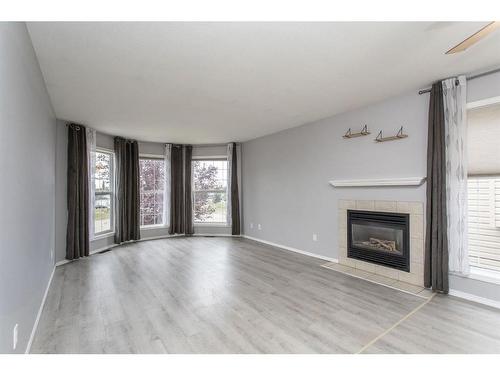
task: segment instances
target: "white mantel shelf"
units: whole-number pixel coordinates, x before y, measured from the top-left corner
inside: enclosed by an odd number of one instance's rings
[[[424,177],[408,177],[406,178],[397,178],[375,179],[369,179],[347,180],[332,180],[328,182],[334,187],[366,187],[389,186],[418,186],[422,185],[426,178]]]

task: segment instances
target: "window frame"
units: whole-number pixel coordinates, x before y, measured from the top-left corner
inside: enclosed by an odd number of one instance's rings
[[[229,188],[229,178],[227,182],[225,190],[221,189],[217,189],[197,190],[194,189],[195,184],[194,181],[195,174],[194,173],[194,161],[225,161],[228,163],[227,155],[217,155],[213,156],[192,156],[191,161],[191,183],[192,189],[191,193],[192,209],[192,222],[194,227],[221,227],[226,228],[231,226],[227,222],[203,222],[195,220],[195,194],[197,191],[204,192],[226,192],[226,206],[227,208],[227,203]],[[229,168],[229,165],[226,167]]]
[[[163,217],[163,223],[159,224],[155,224],[141,225],[140,223],[140,229],[143,230],[162,228],[168,228],[168,221],[166,217]],[[141,159],[144,160],[160,160],[164,161],[164,156],[162,155],[150,154],[139,154],[139,164]],[[141,223],[141,215],[140,211],[141,211],[140,203],[141,203],[139,198],[139,218]],[[164,187],[168,182],[167,176],[166,175],[164,181]],[[163,203],[165,206],[165,201],[166,197],[165,196],[163,197],[164,201]],[[141,194],[141,190],[139,188],[139,194]],[[140,178],[140,172],[139,174],[139,180]],[[169,214],[167,211],[167,215]]]
[[[104,148],[96,147],[95,154],[99,153],[108,154],[110,157],[110,192],[97,192],[95,189],[95,182],[93,187],[94,199],[94,206],[92,212],[94,227],[93,239],[96,240],[103,238],[109,237],[115,234],[115,190],[115,154],[113,150],[108,149]],[[95,221],[95,205],[96,199],[98,195],[106,195],[110,194],[110,228],[111,229],[99,232],[96,232]],[[95,174],[94,177],[95,180]]]

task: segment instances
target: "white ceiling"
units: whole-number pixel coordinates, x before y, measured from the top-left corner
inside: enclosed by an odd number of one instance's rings
[[[464,53],[444,56],[446,51],[485,24],[456,22],[378,23],[169,23],[50,23],[27,23],[57,117],[61,119],[86,124],[103,132],[149,141],[196,143],[215,143],[231,141],[244,141],[323,118],[428,85],[435,80],[456,74],[470,72],[500,64],[500,32],[491,35]]]

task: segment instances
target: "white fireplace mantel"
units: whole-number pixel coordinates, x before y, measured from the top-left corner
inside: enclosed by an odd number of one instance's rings
[[[366,187],[389,186],[421,186],[427,177],[406,177],[404,178],[396,178],[374,179],[366,179],[344,180],[332,180],[328,182],[334,187]]]

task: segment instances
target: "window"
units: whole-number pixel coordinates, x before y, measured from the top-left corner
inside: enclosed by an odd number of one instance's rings
[[[95,165],[94,186],[95,190],[94,205],[94,234],[97,235],[113,232],[113,170],[113,153],[98,150],[95,155]]]
[[[192,160],[193,176],[193,215],[195,223],[227,223],[227,205],[228,165],[227,160],[217,159],[212,160]]]
[[[469,262],[475,273],[479,271],[493,273],[498,272],[500,277],[500,149],[497,142],[500,137],[500,104],[468,110],[467,150],[468,154],[468,212]]]
[[[468,181],[468,202],[469,216],[468,220],[469,252],[469,261],[471,266],[494,271],[500,272],[500,176],[469,176]]]
[[[164,217],[164,198],[165,176],[165,168],[164,159],[156,158],[140,158],[139,164],[140,164],[140,226],[164,225],[166,221]]]

